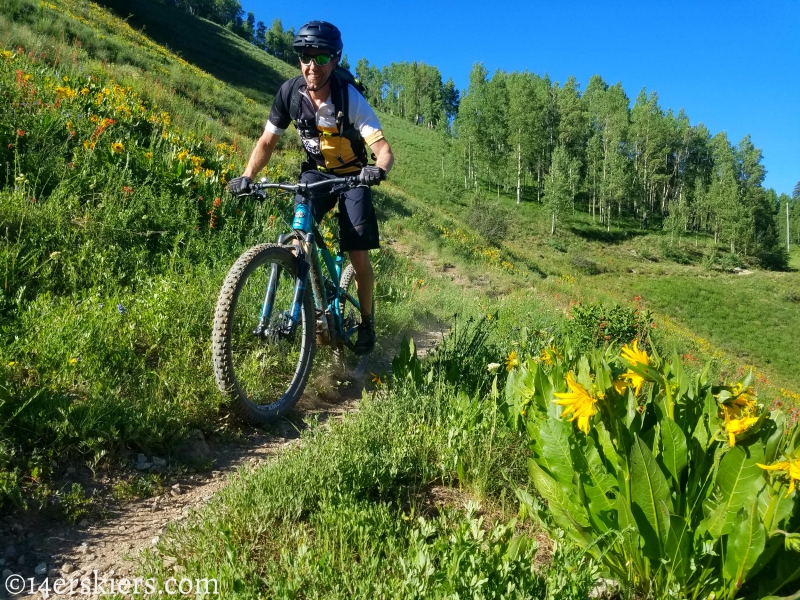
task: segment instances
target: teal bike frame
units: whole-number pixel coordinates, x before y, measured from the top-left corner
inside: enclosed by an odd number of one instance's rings
[[[360,311],[358,299],[349,294],[339,286],[344,269],[344,253],[340,250],[333,256],[318,229],[308,202],[317,193],[328,195],[340,193],[361,185],[356,177],[346,177],[326,180],[310,184],[273,184],[265,182],[254,184],[252,195],[264,199],[266,189],[278,189],[300,195],[305,201],[296,204],[292,226],[292,232],[279,236],[278,243],[289,248],[297,255],[298,263],[292,305],[281,333],[291,336],[300,322],[302,302],[310,274],[318,319],[325,319],[330,336],[329,343],[336,347],[342,344],[353,350],[353,345],[350,338],[358,327],[351,327],[346,331],[342,309],[342,300],[349,302]],[[253,333],[258,336],[262,335],[270,318],[279,278],[278,265],[273,263],[258,324]]]

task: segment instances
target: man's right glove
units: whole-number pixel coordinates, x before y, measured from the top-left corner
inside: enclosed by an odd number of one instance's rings
[[[382,168],[372,165],[364,166],[359,174],[358,178],[361,183],[368,185],[376,185],[380,183],[380,181],[385,179],[386,173]]]
[[[232,193],[236,195],[248,194],[252,191],[251,187],[253,183],[252,179],[246,176],[242,176],[231,179],[228,186],[228,190]]]

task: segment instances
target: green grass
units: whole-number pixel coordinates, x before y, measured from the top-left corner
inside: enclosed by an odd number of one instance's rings
[[[161,555],[150,555],[146,572],[165,578],[170,576],[159,556],[174,556],[188,577],[215,577],[225,597],[321,598],[428,598],[479,593],[482,598],[502,593],[508,598],[585,598],[597,573],[587,560],[563,545],[541,547],[528,523],[514,519],[517,511],[512,482],[525,477],[525,455],[519,436],[503,422],[492,399],[466,390],[489,387],[491,378],[484,365],[494,350],[485,341],[488,321],[462,326],[463,335],[440,350],[422,370],[417,383],[403,375],[415,372],[413,359],[396,368],[397,382],[390,390],[363,397],[358,412],[327,428],[310,431],[300,445],[253,472],[242,472],[194,519],[168,530],[159,545]],[[461,371],[448,376],[451,366],[461,366]],[[554,554],[536,559],[537,551]]]

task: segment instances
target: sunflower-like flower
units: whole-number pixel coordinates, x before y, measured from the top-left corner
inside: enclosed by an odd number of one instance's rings
[[[539,361],[544,363],[548,366],[552,366],[555,361],[564,358],[559,349],[552,344],[551,344],[543,349],[539,357],[538,356]]]
[[[725,418],[725,428],[729,438],[729,442],[731,447],[735,446],[735,436],[745,432],[758,422],[759,418],[757,417],[749,417],[730,419],[728,412],[727,407],[723,406],[723,410]]]
[[[519,366],[520,362],[518,357],[516,351],[511,351],[507,357],[505,361],[505,365],[508,372],[511,372],[515,367]]]
[[[114,142],[111,144],[111,148],[112,152],[117,153],[121,153],[124,149],[124,145],[123,143],[118,141],[119,142]]]
[[[624,381],[620,378],[613,380],[613,386],[616,392],[620,395],[624,394],[628,386],[628,382]]]
[[[767,465],[756,463],[761,468],[770,471],[783,471],[789,476],[789,488],[786,497],[788,497],[795,489],[797,481],[800,481],[800,459],[796,459],[789,461],[783,461]]]
[[[566,407],[562,413],[562,418],[572,413],[571,421],[578,420],[577,427],[587,435],[590,427],[589,419],[597,413],[596,405],[597,399],[573,379],[571,372],[568,372],[566,381],[568,386],[571,391],[562,393],[553,393],[559,400],[553,401],[558,405]]]
[[[638,340],[634,340],[632,349],[628,344],[623,346],[621,354],[622,358],[628,362],[632,366],[640,365],[645,366],[650,366],[650,361],[649,357],[645,351],[638,349]],[[640,375],[629,368],[628,371],[620,376],[620,379],[627,379],[637,395],[638,395],[644,382],[644,378]]]
[[[755,412],[756,405],[756,401],[752,387],[743,388],[742,383],[736,383],[730,390],[731,396],[724,401],[723,408],[737,419],[750,416]]]

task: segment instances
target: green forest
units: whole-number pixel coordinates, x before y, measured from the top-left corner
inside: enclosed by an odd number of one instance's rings
[[[451,184],[463,179],[463,190],[514,192],[517,202],[528,201],[543,203],[551,216],[552,234],[578,206],[609,229],[616,219],[640,222],[642,226],[664,228],[672,239],[702,231],[729,245],[732,253],[754,256],[767,268],[786,269],[789,243],[800,241],[800,181],[791,196],[763,188],[765,169],[761,152],[747,134],[742,140],[729,140],[725,132],[710,132],[700,121],[693,126],[687,114],[660,106],[657,91],[640,90],[632,104],[621,83],[611,85],[596,74],[583,90],[573,77],[562,83],[532,72],[490,73],[480,64],[473,66],[467,90],[460,90],[434,66],[411,61],[379,67],[361,57],[354,72],[367,89],[367,98],[374,107],[422,126],[451,132],[454,142],[444,158]],[[285,30],[279,19],[269,29],[250,12],[245,19],[239,1],[201,2],[177,1],[176,6],[229,27],[251,43],[292,64],[291,44],[295,30]]]
[[[800,383],[796,361],[800,349],[800,182],[791,196],[763,188],[766,166],[756,139],[733,140],[659,104],[658,93],[644,89],[635,97],[601,79],[556,81],[531,71],[491,73],[475,63],[465,90],[435,66],[415,61],[376,65],[364,56],[348,65],[363,83],[398,160],[374,194],[383,242],[374,253],[377,345],[351,403],[333,415],[316,403],[321,397],[337,410],[347,379],[329,348],[319,346],[306,395],[287,418],[252,433],[232,415],[212,373],[212,324],[220,286],[239,255],[286,232],[293,205],[290,196],[269,196],[265,202],[230,197],[226,184],[241,173],[280,85],[298,73],[291,50],[292,28],[243,12],[239,0],[10,0],[0,6],[0,328],[0,544],[2,578],[19,572],[41,584],[61,574],[37,568],[57,531],[59,543],[87,541],[100,554],[96,526],[133,512],[145,522],[163,514],[155,507],[219,468],[222,454],[259,436],[271,443],[269,455],[218,480],[217,490],[144,541],[133,529],[116,532],[143,552],[130,555],[131,573],[163,582],[171,577],[214,578],[224,598],[497,598],[546,600],[797,599],[800,579]],[[289,131],[263,174],[274,181],[296,181],[303,155],[297,136]],[[221,453],[186,459],[185,446],[200,436]],[[435,340],[424,357],[411,339]]]

